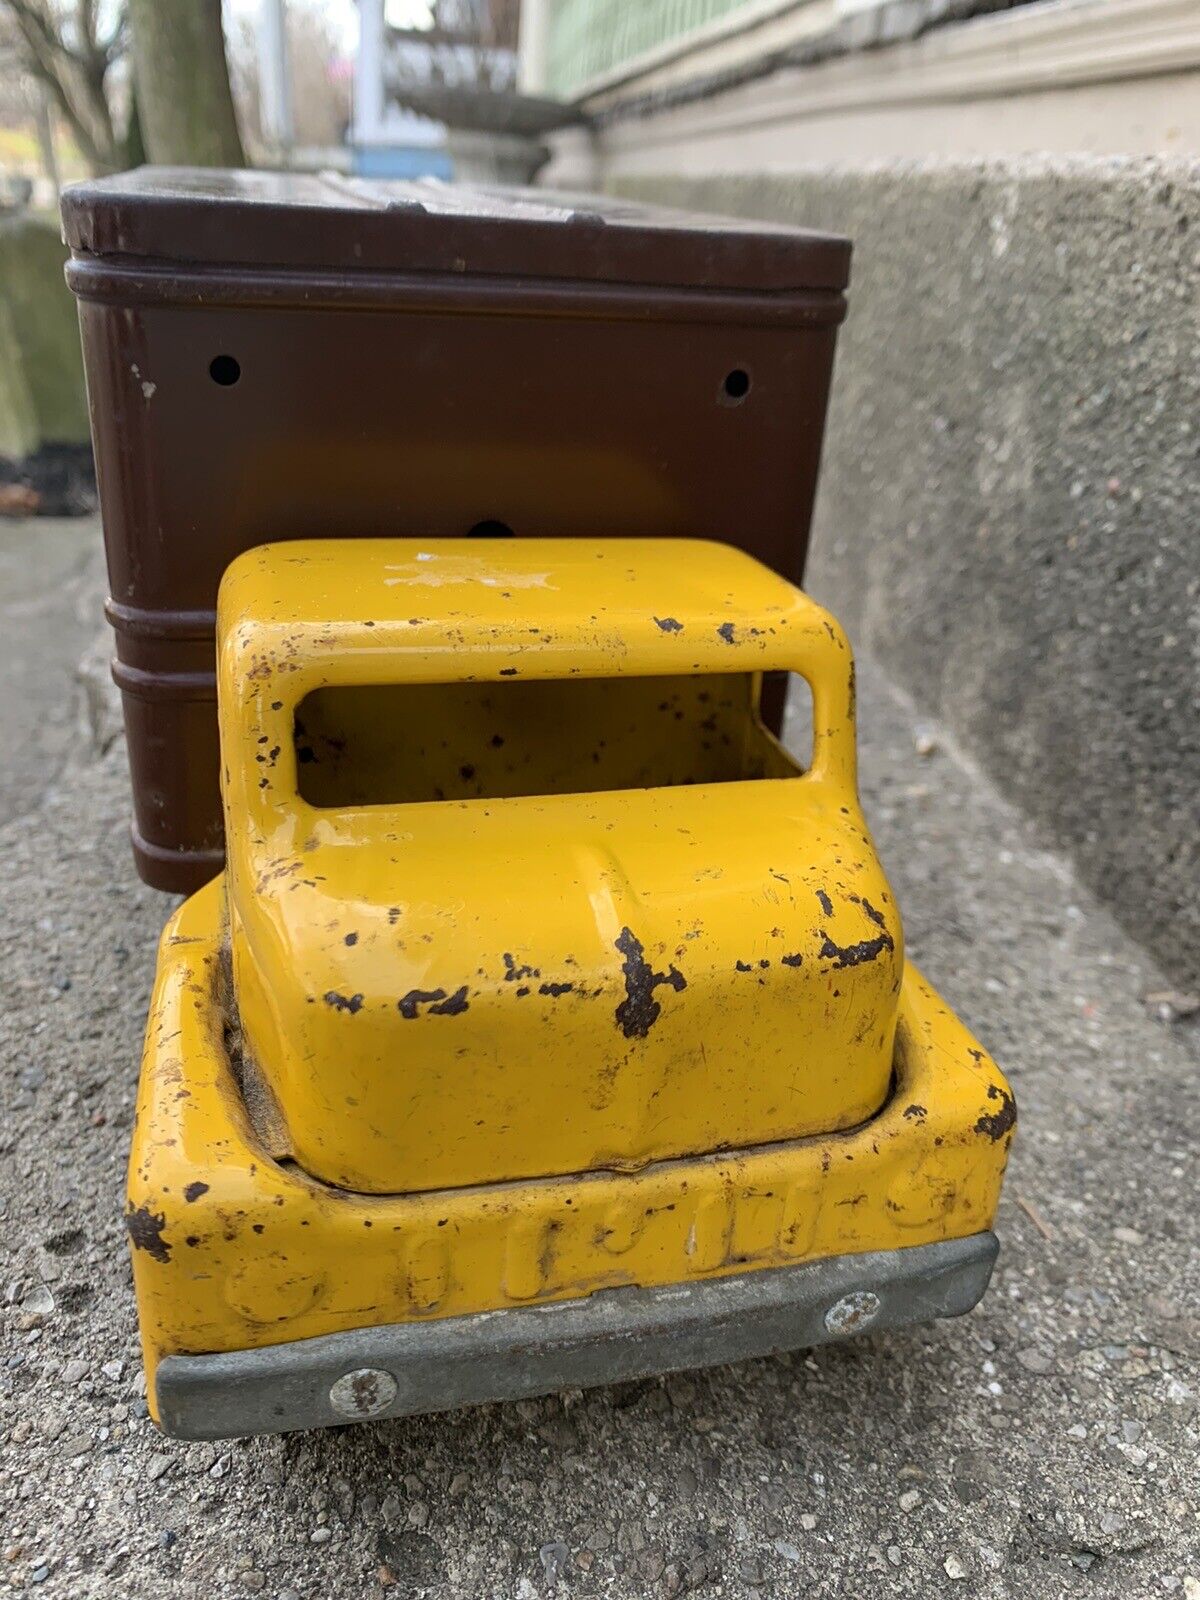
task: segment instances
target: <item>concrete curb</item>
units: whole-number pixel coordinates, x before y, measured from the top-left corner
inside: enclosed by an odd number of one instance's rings
[[[1200,573],[1195,560],[1195,506],[1200,500],[1200,324],[1194,299],[1200,234],[1200,162],[1074,159],[810,169],[782,177],[645,180],[621,188],[644,198],[843,231],[856,240],[849,318],[841,336],[809,582],[923,707],[945,719],[986,770],[1075,861],[1085,881],[1185,986],[1200,972]]]

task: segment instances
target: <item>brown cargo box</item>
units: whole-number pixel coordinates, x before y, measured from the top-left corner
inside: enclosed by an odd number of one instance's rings
[[[214,603],[222,570],[239,551],[270,539],[372,535],[676,535],[719,538],[747,549],[793,580],[802,577],[837,327],[844,314],[850,244],[836,237],[586,197],[305,175],[146,168],[67,189],[62,209],[80,315],[116,638],[115,678],[122,691],[134,790],[133,849],[143,879],[166,890],[191,891],[222,866],[213,662]]]

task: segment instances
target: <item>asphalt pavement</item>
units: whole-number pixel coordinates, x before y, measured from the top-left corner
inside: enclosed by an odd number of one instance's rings
[[[860,660],[863,795],[917,961],[1010,1073],[1022,1115],[999,1218],[1002,1258],[984,1304],[963,1320],[705,1372],[427,1418],[215,1445],[166,1441],[147,1419],[120,1207],[140,1045],[157,935],[170,902],[136,882],[129,853],[124,751],[87,708],[73,663],[99,627],[102,589],[95,525],[0,524],[4,770],[0,779],[0,1066],[4,1109],[0,1153],[0,1585],[52,1597],[273,1597],[277,1600],[578,1596],[1005,1596],[1200,1600],[1200,1264],[1196,1164],[1200,1027],[1143,998],[1171,986],[957,750]]]

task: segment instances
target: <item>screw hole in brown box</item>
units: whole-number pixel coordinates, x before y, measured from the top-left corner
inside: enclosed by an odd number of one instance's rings
[[[751,387],[751,380],[750,375],[744,368],[735,368],[726,374],[722,384],[722,392],[725,399],[731,403],[740,403],[748,394]]]
[[[227,354],[220,354],[213,358],[209,366],[209,373],[213,382],[222,387],[228,387],[237,383],[241,375],[240,364],[235,357]]]

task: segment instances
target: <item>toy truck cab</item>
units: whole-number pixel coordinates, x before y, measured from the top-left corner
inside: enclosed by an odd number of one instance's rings
[[[850,654],[840,630],[811,602],[749,559],[719,546],[542,541],[517,545],[280,547],[242,558],[227,578],[221,612],[233,975],[245,1050],[270,1085],[298,1164],[321,1181],[361,1192],[425,1191],[614,1168],[839,1130],[872,1116],[888,1093],[903,955],[890,895],[854,802]],[[818,685],[817,740],[807,778],[755,716],[755,678],[769,668],[806,671]]]
[[[304,542],[262,547],[236,559],[221,585],[218,680],[228,868],[182,908],[165,933],[145,1060],[128,1211],[153,1411],[172,1432],[211,1436],[429,1409],[752,1354],[968,1308],[984,1290],[996,1247],[990,1231],[1014,1114],[1008,1089],[994,1066],[905,963],[900,921],[855,794],[854,669],[844,634],[821,607],[745,555],[709,542],[514,540]],[[802,769],[757,717],[763,673],[799,673],[813,690],[812,761]]]

